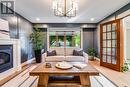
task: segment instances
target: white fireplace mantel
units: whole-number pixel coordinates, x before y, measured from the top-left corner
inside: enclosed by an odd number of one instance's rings
[[[0,74],[0,80],[1,80],[14,73],[17,71],[21,70],[21,51],[20,47],[21,49],[20,40],[18,39],[0,39],[0,45],[13,45],[13,68],[12,68],[1,73]]]

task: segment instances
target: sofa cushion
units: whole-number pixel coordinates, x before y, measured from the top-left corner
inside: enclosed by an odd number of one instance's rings
[[[68,47],[65,50],[64,47],[52,47],[52,48],[49,48],[50,51],[52,51],[52,50],[56,50],[56,54],[57,54],[57,56],[63,56],[65,53],[66,52],[66,56],[72,56],[73,55],[73,51],[75,49],[78,50],[78,51],[82,49],[76,47]],[[66,51],[65,51],[66,50]]]
[[[73,55],[76,56],[83,56],[83,50],[73,50]]]
[[[84,57],[82,56],[66,56],[66,59],[64,60],[71,62],[84,62]]]
[[[45,58],[46,62],[57,62],[64,61],[65,60],[64,56],[48,56]]]
[[[47,51],[47,56],[56,56],[56,50],[52,50],[54,51]]]

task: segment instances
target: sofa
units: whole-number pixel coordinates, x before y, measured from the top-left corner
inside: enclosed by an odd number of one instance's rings
[[[64,50],[64,46],[63,48],[61,47],[59,48],[52,48],[48,50],[50,51],[55,50],[56,51],[56,55],[54,56],[47,56],[47,52],[43,54],[42,55],[42,61],[45,62],[59,62],[63,61],[74,62],[86,62],[87,64],[88,60],[88,54],[84,52],[83,51],[83,56],[74,56],[73,53],[74,50],[82,50],[79,48],[71,48],[73,47],[69,48],[66,48],[66,50],[64,53],[65,48]],[[66,51],[66,56],[64,56],[64,54]]]

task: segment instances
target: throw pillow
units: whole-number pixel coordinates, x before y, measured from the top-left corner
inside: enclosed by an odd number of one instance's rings
[[[52,50],[54,51],[47,51],[47,56],[56,56],[56,50]]]
[[[76,56],[83,56],[83,50],[78,50],[80,51],[74,50],[73,51],[73,55]]]

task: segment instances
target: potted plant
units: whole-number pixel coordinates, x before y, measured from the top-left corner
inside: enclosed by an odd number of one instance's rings
[[[122,68],[122,72],[126,72],[130,70],[130,63],[126,62],[125,62],[123,67]]]
[[[42,50],[44,46],[43,39],[44,37],[44,33],[40,31],[40,30],[37,24],[35,27],[34,25],[34,32],[30,34],[30,39],[33,44],[34,54],[35,52],[36,63],[40,63],[41,61],[41,50]]]
[[[89,55],[89,59],[93,61],[95,59],[93,58],[97,56],[97,51],[93,48],[89,48],[87,51],[88,55]]]
[[[122,68],[122,72],[127,72],[129,69],[128,63],[125,63],[123,67]]]

